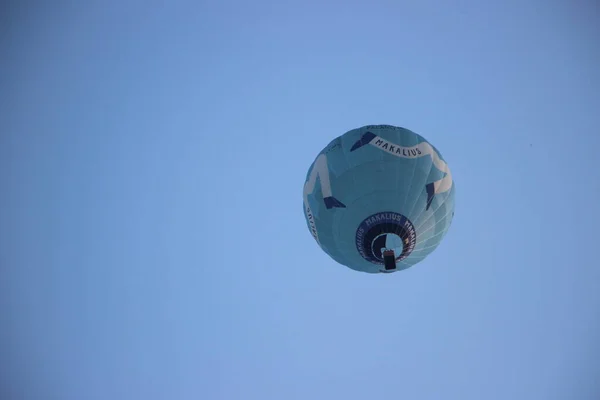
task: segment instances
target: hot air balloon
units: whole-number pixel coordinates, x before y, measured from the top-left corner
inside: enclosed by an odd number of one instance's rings
[[[439,151],[420,135],[408,129],[389,125],[370,125],[348,131],[330,142],[318,155],[308,170],[303,192],[304,212],[308,229],[322,250],[337,262],[354,270],[369,273],[390,273],[406,269],[422,261],[437,248],[450,227],[454,214],[454,198],[455,188],[450,170]]]

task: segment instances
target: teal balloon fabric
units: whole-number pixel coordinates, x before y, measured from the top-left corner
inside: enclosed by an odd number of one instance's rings
[[[304,188],[304,211],[308,229],[324,252],[336,261],[354,270],[369,273],[389,273],[406,269],[423,260],[437,248],[450,227],[454,214],[455,187],[449,167],[438,150],[420,135],[408,129],[389,125],[370,125],[349,131],[329,143],[318,155],[308,171]]]

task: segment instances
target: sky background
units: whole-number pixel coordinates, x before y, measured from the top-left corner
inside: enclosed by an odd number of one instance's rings
[[[600,263],[598,259],[600,175],[600,7],[592,1],[328,1],[157,1],[93,0],[82,2],[4,2],[0,16],[0,389],[5,400],[147,400],[320,399],[595,400],[600,398]],[[302,190],[307,170],[319,151],[338,135],[369,123],[404,126],[424,136],[442,152],[452,171],[457,190],[454,224],[438,249],[420,265],[395,274],[367,275],[336,264],[317,246],[304,223]]]

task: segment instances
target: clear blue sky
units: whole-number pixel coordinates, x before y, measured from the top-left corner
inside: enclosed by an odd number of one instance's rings
[[[0,26],[0,265],[0,384],[6,400],[251,400],[411,399],[426,400],[597,400],[600,395],[600,267],[598,259],[600,175],[600,11],[593,1],[421,1],[417,2],[221,1],[154,2],[96,1],[5,5]],[[389,275],[367,275],[338,265],[319,249],[307,229],[302,210],[302,188],[309,164],[330,140],[348,130],[368,124],[392,124],[415,130],[438,147],[451,167],[456,185],[456,214],[450,232],[433,255],[409,270]]]

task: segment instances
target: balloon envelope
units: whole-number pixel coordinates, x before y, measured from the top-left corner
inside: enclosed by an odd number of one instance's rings
[[[330,142],[318,155],[308,171],[304,188],[304,212],[308,228],[320,247],[332,258],[339,263],[355,270],[370,273],[389,273],[409,268],[424,259],[437,248],[450,227],[454,214],[454,198],[455,188],[449,167],[437,149],[417,133],[404,128],[387,125],[369,125],[348,132]]]

